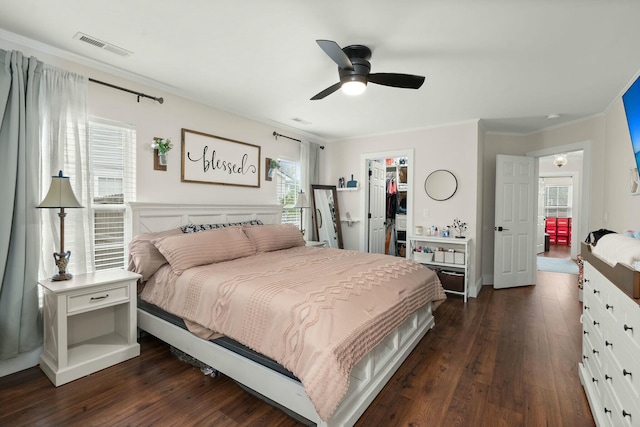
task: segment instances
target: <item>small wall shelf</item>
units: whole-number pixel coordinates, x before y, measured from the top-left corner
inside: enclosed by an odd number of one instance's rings
[[[350,227],[355,223],[361,222],[360,221],[360,219],[356,218],[341,218],[340,221],[342,222],[346,222],[349,227]]]
[[[359,185],[356,187],[347,187],[337,188],[337,191],[358,191],[360,189]]]

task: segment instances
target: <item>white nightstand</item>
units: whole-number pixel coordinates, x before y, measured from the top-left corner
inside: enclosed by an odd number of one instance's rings
[[[137,318],[136,307],[136,283],[140,275],[124,270],[111,270],[73,276],[71,280],[54,282],[49,279],[38,282],[44,289],[44,348],[40,360],[40,367],[56,387],[139,355],[140,347],[136,339]]]
[[[326,247],[326,242],[322,241],[306,241],[306,246],[309,247]]]

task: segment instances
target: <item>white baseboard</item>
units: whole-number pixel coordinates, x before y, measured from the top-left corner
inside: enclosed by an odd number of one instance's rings
[[[482,278],[479,278],[476,282],[476,283],[471,285],[469,291],[469,297],[473,298],[477,298],[482,288]]]
[[[42,347],[40,347],[28,353],[22,354],[17,357],[10,359],[0,361],[0,378],[26,369],[39,365],[39,357],[42,352]]]

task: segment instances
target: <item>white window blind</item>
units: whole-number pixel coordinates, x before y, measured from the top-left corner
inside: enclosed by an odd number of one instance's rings
[[[292,208],[295,204],[301,188],[301,180],[300,163],[296,162],[278,159],[281,167],[276,171],[275,175],[277,187],[277,197],[278,201],[283,207],[281,222],[295,224],[300,227],[300,209]]]
[[[566,185],[547,185],[545,188],[545,216],[550,217],[559,217],[564,218],[572,216],[572,186]]]
[[[127,267],[128,243],[131,239],[130,217],[126,203],[135,201],[135,177],[136,133],[132,125],[95,118],[89,120],[89,133],[91,176],[93,188],[93,200],[92,207],[94,220],[95,266],[96,270],[101,270]]]

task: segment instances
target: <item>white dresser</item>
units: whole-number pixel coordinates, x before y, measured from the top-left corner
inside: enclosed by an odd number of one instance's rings
[[[589,262],[584,261],[584,272],[583,313],[582,319],[583,331],[582,361],[579,366],[580,378],[590,404],[593,416],[598,426],[640,426],[640,300],[635,300],[618,288]]]

